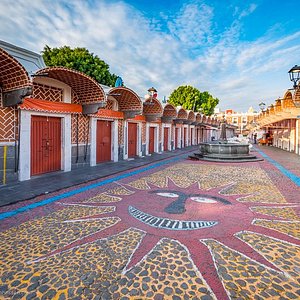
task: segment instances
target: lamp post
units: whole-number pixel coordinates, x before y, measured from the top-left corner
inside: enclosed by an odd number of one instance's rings
[[[148,92],[150,96],[150,101],[152,101],[152,99],[157,97],[157,90],[153,87],[152,87],[148,89]]]
[[[295,94],[294,97],[298,96],[297,95],[296,93],[300,90],[300,84],[299,86],[300,76],[300,66],[296,65],[288,71],[290,79],[293,83],[293,89],[295,90]],[[294,98],[293,101],[296,107],[299,108],[300,108],[300,99],[298,99]]]
[[[263,111],[266,105],[264,102],[260,102],[259,105],[259,109],[260,107],[261,113]]]
[[[288,71],[290,78],[290,79],[294,84],[293,83],[293,88],[296,90],[298,86],[298,84],[297,84],[300,79],[300,66],[296,65]]]
[[[152,87],[148,89],[148,95],[147,93],[144,97],[146,101],[146,102],[144,102],[144,106],[145,104],[148,105],[152,105],[154,104],[152,100],[157,97],[157,90],[153,87]],[[151,100],[149,101],[146,100]]]

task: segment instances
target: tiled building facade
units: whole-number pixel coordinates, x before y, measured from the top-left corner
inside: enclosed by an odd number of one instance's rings
[[[27,180],[35,176],[57,171],[69,171],[73,168],[85,166],[93,166],[108,161],[117,161],[149,155],[154,152],[171,151],[175,149],[198,144],[203,141],[210,140],[212,135],[216,135],[218,123],[215,119],[208,117],[167,104],[163,107],[159,100],[155,98],[151,98],[144,101],[132,90],[126,87],[119,87],[111,88],[99,85],[95,80],[80,72],[61,67],[42,67],[32,71],[27,69],[12,55],[0,47],[0,81],[1,87],[0,102],[0,186],[5,178],[6,185],[15,180]],[[29,53],[32,59],[35,59],[34,54]],[[27,56],[26,49],[22,55]],[[22,52],[20,48],[14,50]],[[39,60],[41,56],[35,55]]]

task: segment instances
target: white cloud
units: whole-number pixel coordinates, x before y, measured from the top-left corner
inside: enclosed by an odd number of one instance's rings
[[[245,110],[251,105],[255,106],[260,100],[276,98],[283,93],[289,86],[287,70],[296,63],[294,59],[300,55],[300,32],[275,40],[272,30],[254,42],[244,42],[240,40],[242,18],[255,12],[256,5],[252,4],[243,9],[237,8],[235,18],[230,26],[221,32],[215,32],[215,9],[201,1],[189,1],[174,15],[165,16],[162,20],[148,19],[132,7],[123,2],[112,2],[108,0],[96,1],[92,8],[88,1],[34,0],[29,5],[27,0],[16,0],[12,6],[10,0],[1,0],[0,8],[1,39],[39,53],[47,43],[50,47],[68,45],[75,47],[85,47],[108,63],[112,72],[122,76],[126,84],[142,96],[150,86],[156,87],[161,98],[170,94],[179,84],[192,84],[202,91],[207,90],[220,99],[222,108],[235,108]],[[168,28],[168,31],[160,31],[160,28]]]
[[[256,10],[258,4],[252,3],[245,8],[241,9],[241,7],[234,7],[234,10],[233,15],[239,19],[243,19],[242,18],[247,16],[251,14]]]
[[[250,7],[248,7],[241,12],[239,17],[241,18],[249,15],[254,12],[257,7],[257,5],[253,3],[252,3],[248,6]]]
[[[205,4],[189,3],[184,5],[180,12],[173,18],[168,23],[168,25],[171,35],[175,37],[179,40],[183,47],[191,48],[207,45],[205,44],[210,43],[213,35],[212,29],[213,11],[212,7]]]

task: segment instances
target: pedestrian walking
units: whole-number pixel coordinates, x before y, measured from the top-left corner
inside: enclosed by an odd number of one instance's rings
[[[257,142],[257,133],[254,133],[253,137],[254,141],[254,144],[258,143]]]

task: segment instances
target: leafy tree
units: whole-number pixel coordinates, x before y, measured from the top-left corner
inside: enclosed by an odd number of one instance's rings
[[[72,49],[68,46],[64,46],[59,48],[50,48],[47,44],[42,51],[43,58],[47,66],[61,66],[69,68],[80,71],[88,75],[93,78],[100,83],[106,85],[113,87],[118,76],[109,72],[109,65],[99,58],[98,56],[91,53],[85,48],[79,48],[79,47]]]
[[[200,111],[206,115],[210,115],[213,114],[215,106],[220,102],[217,98],[213,98],[207,91],[201,93],[196,87],[188,86],[180,86],[172,92],[169,98],[168,102],[176,106],[181,106],[186,109],[196,111]]]
[[[219,99],[214,97],[206,91],[205,91],[201,93],[200,102],[201,100],[201,106],[200,111],[204,114],[208,116],[212,115],[214,113],[214,109],[219,103]]]
[[[180,86],[172,92],[169,98],[168,102],[176,106],[181,106],[186,109],[193,110],[197,110],[201,107],[198,105],[202,103],[200,103],[200,98],[201,94],[199,90],[191,86],[186,85],[188,86]]]

